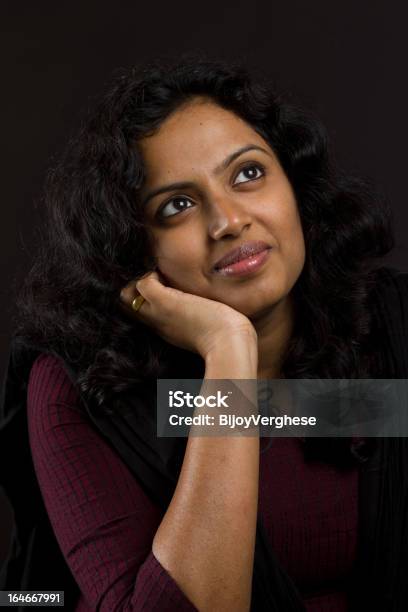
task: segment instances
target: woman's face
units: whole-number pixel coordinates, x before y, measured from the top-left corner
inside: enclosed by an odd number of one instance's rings
[[[301,223],[293,190],[274,152],[263,138],[241,118],[205,98],[196,98],[169,116],[155,135],[142,139],[138,143],[146,167],[146,179],[141,194],[151,235],[153,253],[157,259],[159,271],[164,275],[167,284],[178,289],[224,303],[249,317],[255,317],[279,302],[287,296],[301,273],[305,257],[305,247]],[[231,250],[248,241],[264,241],[270,248],[262,265],[243,275],[224,275],[213,269],[214,264]]]

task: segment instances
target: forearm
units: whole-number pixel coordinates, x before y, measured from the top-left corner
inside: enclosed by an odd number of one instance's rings
[[[200,611],[218,610],[248,611],[250,606],[258,495],[259,451],[259,438],[255,436],[196,437],[190,435],[178,483],[173,498],[153,540],[153,552],[162,565],[167,569],[188,597]],[[241,338],[218,350],[214,350],[206,359],[205,379],[256,379],[257,369],[257,351],[253,343]]]

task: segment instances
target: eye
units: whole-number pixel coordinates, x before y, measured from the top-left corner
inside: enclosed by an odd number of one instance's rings
[[[248,165],[242,169],[237,176],[234,184],[238,184],[258,179],[266,173],[264,167],[259,164],[252,164]],[[247,176],[242,180],[237,180],[240,175]]]
[[[185,204],[191,204],[191,200],[186,197],[182,196],[177,196],[166,202],[160,209],[158,213],[160,217],[161,216],[165,218],[169,217],[174,216],[186,209],[192,207]],[[173,209],[173,212],[170,210]]]

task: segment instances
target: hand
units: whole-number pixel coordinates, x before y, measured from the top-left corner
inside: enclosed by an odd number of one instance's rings
[[[123,310],[137,320],[150,326],[166,341],[178,347],[198,353],[205,359],[214,348],[221,345],[232,337],[239,336],[246,338],[249,342],[257,342],[256,332],[251,322],[246,316],[223,303],[181,291],[165,285],[159,272],[153,271],[137,281],[133,280],[123,288],[120,294]],[[133,310],[131,305],[133,300],[139,293],[146,299],[137,312]]]

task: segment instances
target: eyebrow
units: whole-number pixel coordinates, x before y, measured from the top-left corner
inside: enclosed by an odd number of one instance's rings
[[[226,157],[212,172],[216,175],[226,170],[227,167],[241,155],[251,150],[257,150],[267,154],[271,157],[271,153],[266,149],[258,145],[252,144],[248,144],[235,151]],[[184,181],[180,182],[176,182],[162,186],[149,192],[148,193],[143,200],[143,205],[146,205],[149,200],[156,196],[166,192],[194,187],[194,183],[190,181]]]

